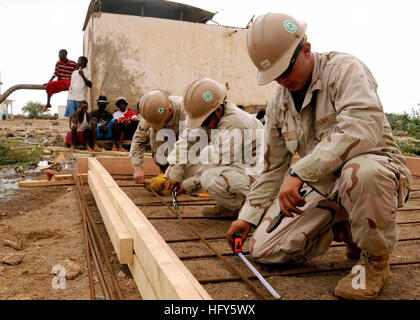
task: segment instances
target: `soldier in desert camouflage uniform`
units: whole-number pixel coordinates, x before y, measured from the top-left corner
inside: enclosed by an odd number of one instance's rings
[[[204,208],[203,215],[212,216],[223,214],[236,215],[244,203],[255,174],[256,163],[235,163],[234,132],[243,138],[243,133],[247,130],[254,134],[248,143],[256,148],[256,131],[263,128],[260,121],[248,113],[242,110],[226,99],[227,91],[226,87],[209,78],[203,78],[194,81],[187,87],[184,93],[184,105],[187,116],[187,123],[188,129],[181,135],[168,159],[171,164],[165,174],[168,190],[172,191],[175,187],[179,187],[178,192],[191,192],[203,187],[219,204],[212,208]],[[205,147],[200,155],[200,164],[192,164],[190,159],[183,164],[179,160],[182,153],[186,155],[194,143],[187,141],[189,135],[200,128],[205,135]],[[216,152],[220,157],[214,164],[210,159]],[[213,140],[214,144],[209,141],[213,128],[217,133]],[[226,159],[226,163],[219,159]],[[242,149],[238,148],[240,154]],[[204,157],[207,161],[203,161]]]
[[[133,175],[135,183],[144,183],[144,171],[143,167],[146,144],[150,142],[153,158],[162,171],[162,175],[149,183],[152,188],[158,192],[163,189],[165,181],[163,175],[167,167],[167,161],[164,159],[167,154],[158,154],[158,149],[166,142],[162,139],[157,139],[158,132],[162,129],[172,130],[174,137],[173,145],[180,134],[180,123],[184,122],[186,117],[182,102],[182,97],[178,96],[170,96],[165,92],[161,90],[152,90],[144,95],[139,103],[141,119],[137,129],[133,137],[130,152],[130,159],[135,171]]]
[[[280,85],[274,94],[267,108],[267,121],[265,127],[265,143],[264,170],[254,183],[237,220],[233,222],[228,233],[228,239],[231,244],[233,234],[240,232],[244,240],[252,226],[258,226],[250,242],[252,258],[261,263],[288,263],[299,262],[325,253],[333,240],[346,242],[348,246],[347,254],[348,258],[359,258],[361,249],[362,257],[359,263],[366,269],[366,289],[353,288],[352,281],[355,274],[350,274],[339,282],[335,290],[335,295],[349,299],[374,299],[389,278],[389,258],[398,241],[399,232],[396,222],[397,208],[403,206],[408,194],[412,179],[404,158],[394,140],[377,93],[377,83],[369,70],[360,60],[348,54],[333,52],[321,54],[311,51],[311,45],[306,39],[306,24],[284,14],[269,13],[258,18],[248,32],[248,53],[258,69],[257,84],[263,85],[275,80]],[[281,210],[286,216],[271,233],[267,232],[268,226]],[[305,199],[297,192],[302,188],[308,190],[316,189],[319,194]],[[293,154],[297,154],[302,158],[289,169]]]

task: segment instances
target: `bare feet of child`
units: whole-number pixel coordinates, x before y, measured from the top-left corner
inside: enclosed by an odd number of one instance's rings
[[[41,111],[44,112],[49,111],[50,107],[51,109],[51,104],[46,104],[43,110]]]

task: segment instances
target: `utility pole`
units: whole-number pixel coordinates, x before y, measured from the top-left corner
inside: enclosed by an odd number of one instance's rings
[[[0,103],[0,120],[2,119],[4,111],[4,104],[2,103]],[[1,80],[1,70],[0,72],[0,95],[1,97],[2,89],[1,89],[3,82]]]

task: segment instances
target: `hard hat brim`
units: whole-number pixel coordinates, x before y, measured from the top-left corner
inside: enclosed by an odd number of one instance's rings
[[[150,127],[156,131],[157,131],[163,128],[165,121],[163,121],[159,123],[149,123]]]
[[[257,76],[257,85],[264,85],[269,83],[273,81],[279,77],[288,68],[294,53],[297,47],[302,39],[305,35],[306,30],[307,26],[305,22],[301,22],[301,29],[303,27],[302,36],[297,38],[287,51],[283,54],[284,55],[269,67],[267,69],[258,71]]]
[[[211,110],[210,111],[198,118],[194,119],[190,118],[187,114],[187,127],[191,129],[193,129],[200,128],[202,124],[207,118],[209,116],[213,113],[216,108]]]

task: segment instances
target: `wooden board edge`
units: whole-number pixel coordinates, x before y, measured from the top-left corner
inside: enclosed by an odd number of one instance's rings
[[[126,224],[133,223],[132,227],[137,229],[137,233],[141,239],[138,239],[137,245],[135,238],[134,249],[135,253],[142,252],[143,254],[139,255],[139,259],[143,266],[149,263],[151,258],[156,261],[161,268],[165,265],[164,275],[148,275],[152,279],[160,279],[164,276],[185,289],[179,290],[174,295],[186,296],[188,287],[185,282],[194,288],[194,294],[184,299],[198,299],[211,300],[210,296],[179,258],[176,255],[163,239],[159,233],[148,220],[141,211],[119,187],[117,188],[109,188],[108,192],[116,208],[122,216],[123,220],[126,219]],[[145,252],[150,250],[150,259],[145,259]],[[182,281],[177,282],[176,273],[178,273],[178,277],[183,277]],[[162,286],[162,293],[168,285],[166,284]],[[169,296],[164,299],[173,299],[173,296]],[[155,290],[160,293],[160,291],[155,285]],[[154,282],[158,285],[159,280]],[[154,269],[150,271],[154,274]],[[142,244],[146,244],[147,248]]]
[[[88,159],[95,159],[111,174],[133,174],[134,170],[129,157],[112,157],[110,158],[90,157],[77,158],[77,166],[79,173],[87,173],[88,169]],[[146,175],[156,175],[160,174],[160,169],[154,162],[153,158],[144,157],[144,170]]]
[[[18,187],[22,188],[25,187],[43,187],[52,186],[71,185],[75,185],[75,182],[73,177],[69,178],[67,178],[59,180],[40,180],[20,181],[18,183]],[[87,182],[87,177],[82,177],[82,179],[83,183]]]
[[[139,292],[143,300],[160,300],[154,289],[146,275],[146,272],[144,271],[138,258],[135,254],[133,258],[133,263],[128,264],[129,269],[137,286]]]
[[[94,172],[89,171],[88,176],[88,183],[96,202],[101,216],[110,239],[120,263],[125,264],[133,263],[133,238],[122,220],[112,204],[111,200],[110,200],[96,176]]]
[[[89,158],[88,163],[89,172],[91,171],[95,173],[96,175],[101,181],[106,192],[106,188],[114,187],[118,187],[117,183],[115,181],[111,176],[105,169],[98,160],[94,158]]]

